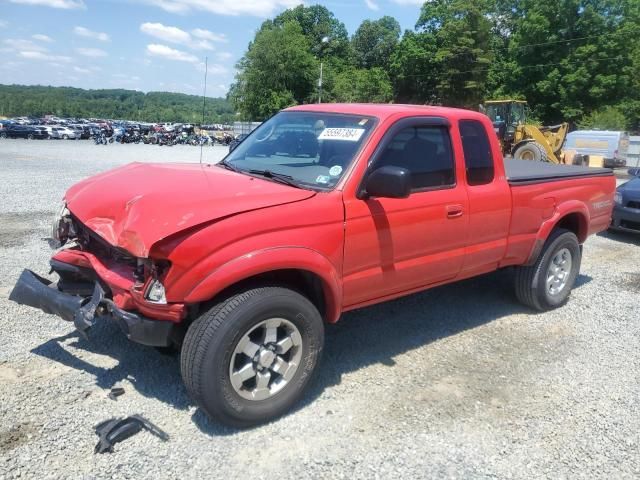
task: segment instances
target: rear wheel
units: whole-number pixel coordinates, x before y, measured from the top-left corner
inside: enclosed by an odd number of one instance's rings
[[[68,138],[69,138],[67,134],[63,134],[62,137],[63,140],[68,140]]]
[[[265,422],[284,414],[298,401],[309,383],[320,359],[324,340],[323,321],[318,311],[308,299],[295,291],[280,287],[261,287],[239,293],[213,307],[191,325],[185,337],[181,357],[181,369],[184,382],[191,396],[208,415],[228,425],[245,427]]]
[[[540,311],[550,310],[564,304],[568,298],[579,273],[581,260],[581,252],[577,237],[574,233],[564,229],[557,229],[549,237],[545,243],[543,249],[534,265],[518,267],[516,271],[515,281],[516,285],[516,296],[521,303]]]
[[[7,134],[6,132],[2,132],[1,134],[0,132],[0,138],[6,139],[7,138]]]
[[[34,135],[33,134],[29,134],[27,137],[28,140],[32,140],[34,139]]]
[[[546,151],[543,146],[536,142],[530,142],[520,146],[514,151],[513,156],[514,159],[521,160],[537,161],[548,162],[549,160]]]

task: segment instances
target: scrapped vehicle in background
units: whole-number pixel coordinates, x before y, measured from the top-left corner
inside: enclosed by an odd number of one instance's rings
[[[571,150],[584,157],[597,156],[604,158],[604,166],[612,168],[617,167],[622,167],[626,165],[629,146],[629,136],[626,132],[618,131],[584,130],[577,130],[568,134],[565,143],[564,150]]]
[[[640,167],[628,169],[628,173],[632,176],[632,179],[624,183],[617,188],[614,199],[615,203],[611,225],[612,230],[624,231],[634,233],[640,233]]]
[[[68,127],[58,126],[51,127],[50,137],[54,139],[61,139],[65,140],[70,139],[76,139],[78,135],[76,131]]]
[[[229,425],[246,426],[270,420],[288,411],[302,395],[317,368],[324,345],[324,324],[337,322],[343,312],[507,267],[515,268],[515,296],[526,305],[541,312],[561,306],[567,299],[579,273],[583,244],[589,235],[609,228],[616,182],[610,170],[515,160],[504,162],[490,118],[476,112],[448,108],[399,105],[319,104],[287,108],[258,127],[219,164],[132,164],[91,177],[69,188],[54,224],[51,240],[59,247],[49,264],[59,279],[53,282],[25,269],[9,299],[63,317],[83,332],[101,318],[113,319],[132,341],[154,346],[181,346],[181,372],[190,396],[209,415]]]
[[[21,125],[16,123],[7,125],[0,131],[0,138],[22,138],[31,140],[34,139],[43,139],[47,138],[46,132],[44,132],[38,128],[33,126],[29,126]]]

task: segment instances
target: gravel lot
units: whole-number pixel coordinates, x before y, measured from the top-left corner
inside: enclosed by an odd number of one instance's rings
[[[246,431],[229,430],[207,420],[188,399],[179,376],[179,357],[162,355],[153,349],[128,343],[116,327],[106,322],[91,329],[88,341],[78,337],[68,322],[8,302],[8,293],[24,267],[44,274],[51,251],[41,239],[47,235],[50,220],[66,188],[83,177],[131,161],[199,161],[199,148],[134,145],[95,146],[90,142],[72,142],[5,140],[0,143],[0,478],[408,478],[638,478],[640,474],[640,237],[606,234],[591,238],[585,245],[582,272],[568,305],[548,314],[533,314],[513,299],[510,272],[500,272],[351,313],[327,330],[326,348],[320,375],[298,410],[272,424]],[[112,416],[141,413],[170,434],[167,444],[143,432],[116,446],[114,454],[94,455],[94,425]],[[215,147],[204,149],[207,162],[221,158],[226,149]],[[126,394],[114,402],[106,397],[111,386],[125,387]]]

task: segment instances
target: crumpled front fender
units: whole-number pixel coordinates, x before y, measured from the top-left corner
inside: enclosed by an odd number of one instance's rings
[[[184,300],[187,303],[196,303],[210,300],[223,290],[239,282],[260,274],[287,269],[295,269],[309,272],[318,276],[322,281],[323,289],[326,305],[326,319],[331,323],[336,322],[340,315],[341,307],[342,291],[339,274],[334,265],[324,256],[317,251],[302,247],[276,247],[253,252],[225,263],[211,272],[193,287]]]

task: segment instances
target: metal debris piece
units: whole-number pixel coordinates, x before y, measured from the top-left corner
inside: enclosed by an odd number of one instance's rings
[[[138,414],[125,417],[116,417],[105,421],[95,426],[95,431],[99,438],[99,440],[94,449],[94,453],[103,453],[108,452],[112,453],[114,444],[123,441],[144,429],[148,431],[162,440],[166,442],[169,438],[168,434]]]
[[[117,401],[117,398],[125,393],[125,389],[121,387],[112,387],[108,395],[109,399]]]

